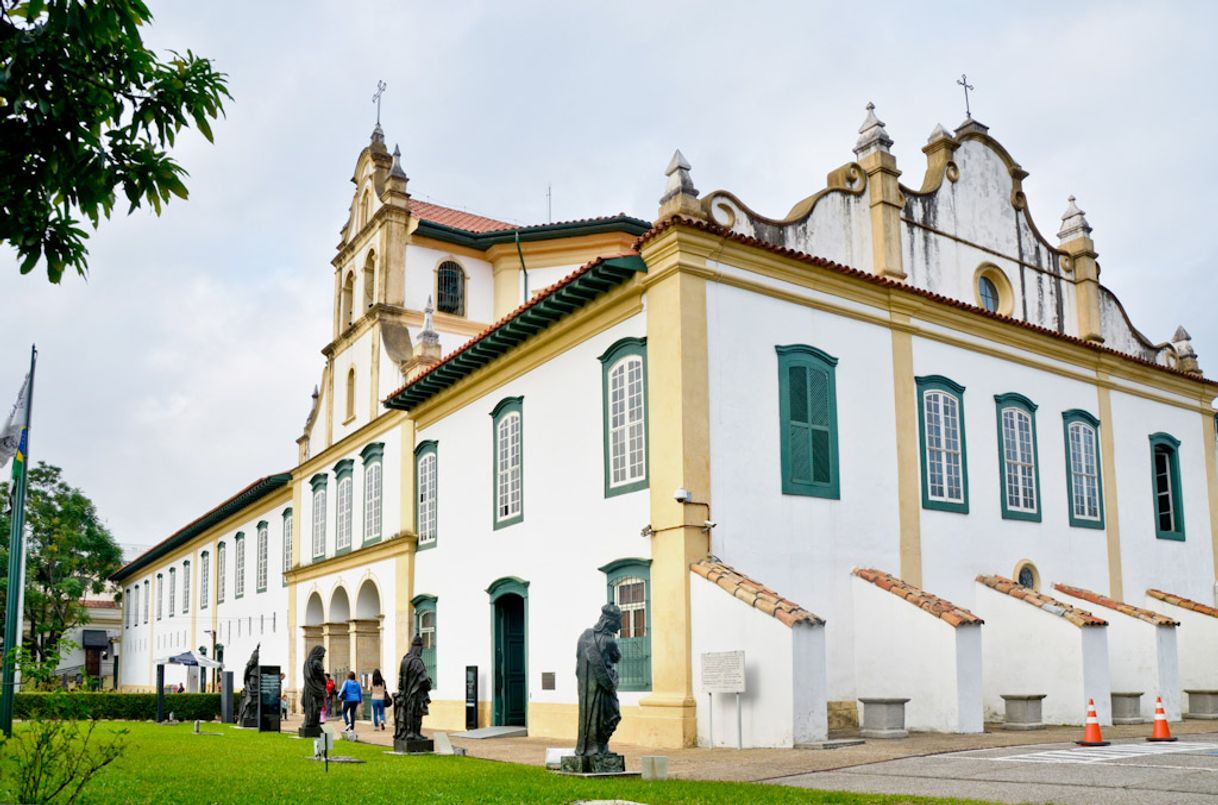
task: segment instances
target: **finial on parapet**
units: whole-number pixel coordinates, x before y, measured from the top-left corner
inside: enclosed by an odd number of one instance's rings
[[[395,148],[393,152],[393,164],[390,176],[399,177],[404,180],[408,179],[403,167],[401,160],[401,153],[399,145],[395,144]]]
[[[674,153],[665,171],[667,179],[665,192],[659,201],[660,207],[658,219],[662,220],[673,215],[681,215],[698,218],[704,218],[698,196],[699,192],[694,185],[690,174],[691,166],[678,148]]]
[[[431,295],[430,295],[424,308],[424,317],[423,328],[418,339],[423,343],[439,344],[439,336],[433,327],[433,318],[434,308]]]
[[[930,144],[942,139],[951,139],[951,134],[946,130],[942,124],[937,124],[928,138],[927,142]]]
[[[1090,237],[1092,228],[1086,220],[1084,211],[1077,206],[1075,196],[1071,195],[1068,199],[1068,205],[1061,218],[1062,224],[1058,234],[1060,245],[1081,237]]]
[[[413,380],[436,364],[440,362],[442,354],[440,343],[439,334],[434,330],[432,318],[434,311],[432,299],[430,295],[423,310],[424,317],[423,326],[413,347],[413,357],[402,366],[403,372],[407,380]]]
[[[1178,326],[1170,341],[1176,355],[1178,363],[1176,368],[1186,372],[1201,374],[1196,353],[1192,345],[1190,335],[1183,326]]]
[[[379,144],[383,146],[385,141],[383,129],[378,121],[373,130],[370,139],[370,143],[373,145]]]
[[[391,168],[386,181],[386,188],[390,192],[388,198],[392,199],[394,194],[401,194],[408,197],[407,186],[409,181],[402,164],[400,148],[396,144],[393,152]],[[405,206],[403,201],[400,197],[397,201],[397,206]],[[388,203],[394,203],[391,199]]]
[[[870,102],[866,106],[867,114],[859,130],[859,138],[853,150],[857,158],[862,158],[874,152],[890,153],[890,148],[893,142],[884,128],[884,124],[875,114],[875,105]]]

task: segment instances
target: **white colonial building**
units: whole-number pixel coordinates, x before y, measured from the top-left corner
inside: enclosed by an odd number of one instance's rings
[[[1217,688],[1215,574],[1218,539],[1218,459],[1213,402],[1218,385],[1203,377],[1185,330],[1160,343],[1141,335],[1101,278],[1090,226],[1071,198],[1054,243],[1033,224],[1021,185],[1027,174],[978,121],[931,133],[921,187],[903,186],[887,132],[870,107],[851,160],[782,218],[766,218],[724,190],[699,198],[683,156],[674,154],[656,224],[622,216],[522,228],[411,199],[399,153],[388,153],[379,126],[355,165],[353,202],[334,261],[333,336],[292,470],[263,477],[129,564],[114,577],[125,593],[120,683],[131,690],[153,685],[157,657],[219,642],[232,669],[261,642],[263,663],[285,665],[293,694],[309,647],[324,644],[330,672],[394,672],[413,635],[422,635],[435,682],[427,727],[462,729],[467,666],[478,668],[478,723],[527,726],[530,734],[571,739],[575,731],[574,643],[607,600],[623,607],[620,740],[649,745],[797,746],[857,721],[858,698],[906,696],[911,727],[973,732],[1002,712],[1002,694],[1044,693],[1046,719],[1079,722],[1089,696],[1108,720],[1112,692],[1141,691],[1146,712],[1158,694],[1178,717],[1188,688]],[[738,737],[734,696],[709,696],[702,674],[705,653],[744,650],[746,672]]]

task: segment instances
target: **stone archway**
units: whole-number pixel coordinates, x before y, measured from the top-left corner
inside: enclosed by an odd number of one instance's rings
[[[342,679],[351,668],[350,631],[351,609],[348,595],[344,587],[338,586],[331,594],[330,604],[324,628],[324,634],[327,651],[325,663],[336,683]]]
[[[368,577],[360,586],[356,597],[355,616],[351,623],[353,662],[352,669],[358,674],[371,676],[372,672],[380,667],[382,654],[380,628],[383,617],[380,594],[374,581]]]
[[[304,636],[304,654],[306,657],[315,646],[324,645],[323,623],[325,619],[324,614],[324,606],[320,594],[315,591],[310,594],[305,607],[304,620],[302,627]]]

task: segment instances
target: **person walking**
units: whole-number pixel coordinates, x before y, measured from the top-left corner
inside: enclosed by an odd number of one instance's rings
[[[362,700],[362,689],[357,679],[354,671],[349,671],[346,680],[338,693],[338,697],[342,702],[342,713],[346,731],[354,731],[356,718],[356,708]]]
[[[330,674],[326,672],[326,678],[325,695],[323,709],[324,715],[331,715],[335,709],[334,704],[336,685]]]
[[[385,730],[385,711],[386,689],[385,681],[379,669],[375,669],[372,676],[371,695],[373,729]]]

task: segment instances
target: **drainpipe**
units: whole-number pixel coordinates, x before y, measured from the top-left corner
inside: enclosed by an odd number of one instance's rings
[[[515,243],[524,280],[524,294],[523,303],[527,303],[529,296],[529,292],[528,273],[523,256],[519,235],[519,230],[515,231]]]

